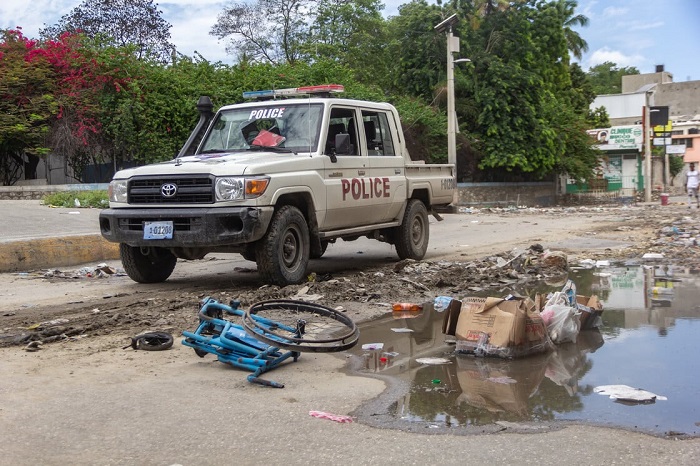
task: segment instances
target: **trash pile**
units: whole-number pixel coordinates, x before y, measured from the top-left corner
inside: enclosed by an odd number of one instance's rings
[[[91,267],[89,266],[83,267],[77,270],[69,271],[62,271],[58,269],[50,269],[42,273],[42,278],[64,278],[69,279],[92,278],[108,278],[111,276],[124,276],[127,274],[121,269],[117,269],[108,265],[105,263],[101,263]]]
[[[445,297],[438,298],[440,309],[445,309],[446,314],[443,320],[443,334],[456,337],[456,352],[478,356],[492,356],[510,359],[551,351],[557,345],[567,342],[575,342],[580,331],[597,328],[601,325],[602,305],[594,294],[588,297],[576,294],[576,285],[568,279],[561,291],[544,296],[538,294],[533,298],[510,295],[502,298],[498,297],[454,299],[445,307]]]
[[[658,237],[652,242],[647,254],[656,254],[662,256],[659,258],[672,259],[675,265],[686,266],[696,269],[700,269],[700,258],[698,255],[698,247],[700,244],[700,222],[695,218],[685,216],[670,222],[670,224],[662,228],[658,232]]]

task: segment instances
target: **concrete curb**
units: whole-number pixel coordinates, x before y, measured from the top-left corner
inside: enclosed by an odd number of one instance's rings
[[[26,271],[84,264],[92,262],[119,259],[119,244],[106,241],[99,233],[93,235],[85,235],[65,236],[56,238],[36,239],[0,243],[0,273]]]

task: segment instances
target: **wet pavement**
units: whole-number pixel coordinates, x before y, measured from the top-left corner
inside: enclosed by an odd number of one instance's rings
[[[685,269],[656,266],[619,266],[574,270],[569,277],[576,283],[578,294],[596,294],[605,302],[601,328],[579,332],[576,342],[557,345],[552,353],[513,360],[457,355],[442,333],[442,316],[428,304],[421,314],[393,313],[362,327],[360,344],[354,349],[353,364],[360,374],[385,378],[391,387],[381,398],[357,411],[377,425],[412,430],[491,432],[509,429],[526,430],[557,427],[571,421],[633,430],[661,436],[680,437],[700,437],[700,386],[697,375],[700,371],[700,303],[697,298],[700,276]],[[595,387],[620,384],[645,389],[668,399],[647,403],[623,403],[594,392]],[[559,291],[554,287],[541,286],[536,289],[490,291],[487,295],[502,296],[514,291],[532,296],[537,292]],[[423,364],[416,360],[427,357],[445,358],[446,364]],[[361,350],[361,344],[383,343],[381,350]]]

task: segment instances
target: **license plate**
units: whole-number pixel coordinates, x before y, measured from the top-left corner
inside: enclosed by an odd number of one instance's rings
[[[172,239],[174,229],[172,221],[164,221],[150,222],[146,221],[148,222],[144,222],[144,239],[149,240]]]

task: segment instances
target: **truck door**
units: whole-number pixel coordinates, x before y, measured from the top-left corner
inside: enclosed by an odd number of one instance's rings
[[[324,180],[326,191],[326,212],[325,221],[318,227],[323,231],[332,230],[364,225],[374,223],[371,214],[372,205],[369,198],[365,196],[368,191],[367,180],[369,173],[369,168],[366,156],[361,155],[358,139],[358,129],[359,113],[353,108],[338,106],[332,106],[330,116],[325,132],[325,144],[324,155],[335,155],[335,163],[330,157],[325,157],[324,164]],[[343,150],[334,146],[337,134],[347,134],[350,138],[350,148]]]
[[[369,174],[373,185],[382,187],[374,190],[372,199],[374,219],[376,223],[389,221],[397,218],[406,198],[406,185],[405,162],[402,153],[398,131],[399,127],[394,120],[393,113],[384,110],[362,109],[362,128],[363,136],[361,145],[368,155],[370,169]]]

